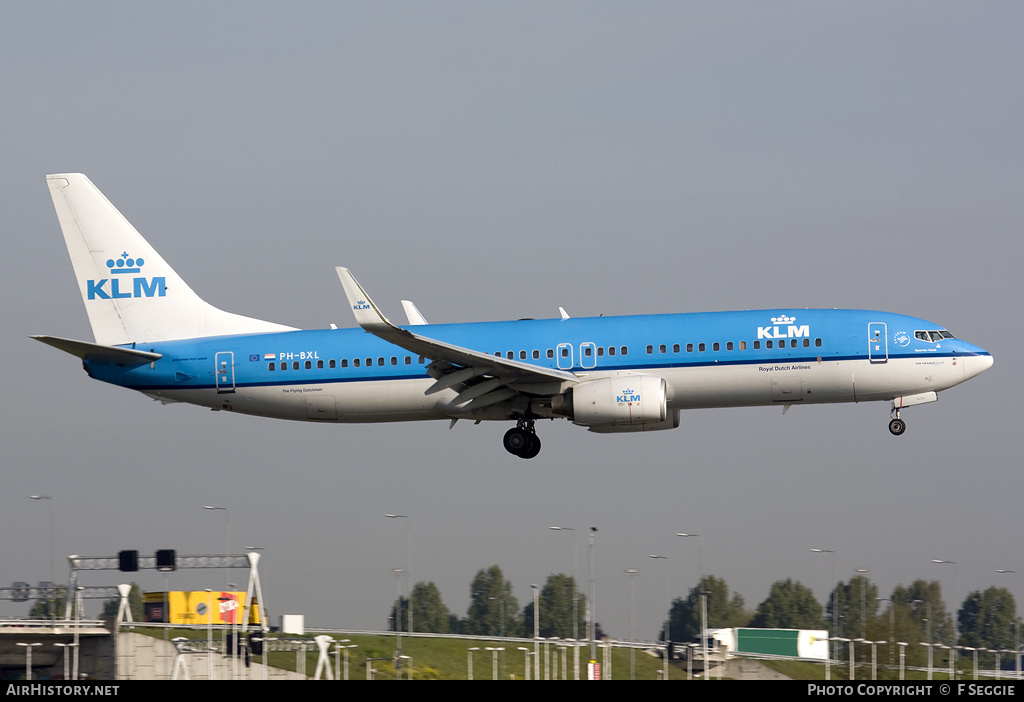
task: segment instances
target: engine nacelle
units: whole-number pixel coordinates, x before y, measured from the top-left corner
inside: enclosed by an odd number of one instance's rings
[[[673,428],[678,425],[678,413],[674,412],[670,419],[667,407],[669,389],[664,378],[634,373],[618,373],[612,376],[583,382],[572,387],[568,414],[575,424],[589,427],[595,431],[637,431]]]

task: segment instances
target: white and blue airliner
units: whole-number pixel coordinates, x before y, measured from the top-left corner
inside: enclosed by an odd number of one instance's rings
[[[538,419],[565,419],[599,433],[650,431],[678,428],[683,409],[830,403],[880,401],[891,403],[889,431],[898,436],[906,429],[901,409],[935,401],[938,393],[990,369],[994,359],[987,351],[957,338],[940,325],[910,316],[875,311],[824,309],[778,309],[611,317],[554,319],[430,325],[411,302],[403,301],[408,325],[392,324],[346,268],[336,269],[359,328],[304,330],[221,311],[201,299],[83,174],[59,174],[46,177],[95,338],[94,343],[42,335],[32,337],[80,358],[89,377],[141,392],[163,402],[184,402],[225,411],[290,420],[346,423],[465,419],[514,422],[504,437],[504,447],[515,456],[532,459],[541,449],[534,425]]]

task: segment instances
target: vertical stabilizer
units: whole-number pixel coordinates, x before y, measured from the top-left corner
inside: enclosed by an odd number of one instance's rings
[[[192,290],[92,183],[82,174],[47,175],[47,181],[97,344],[115,345],[232,334],[290,331],[289,327],[225,312],[206,303]]]

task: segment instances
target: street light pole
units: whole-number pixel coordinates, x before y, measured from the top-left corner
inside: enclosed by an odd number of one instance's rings
[[[412,589],[411,574],[411,555],[412,543],[411,520],[407,515],[397,514],[386,514],[385,517],[392,519],[405,519],[407,536],[406,547],[405,569],[407,588],[407,606],[408,632],[410,635],[414,632],[413,625],[413,610],[411,600]]]
[[[50,564],[50,580],[49,613],[51,619],[56,619],[56,610],[55,597],[56,593],[55,570],[55,516],[54,501],[52,497],[47,495],[29,495],[30,499],[38,501],[47,500],[50,502],[50,532],[49,536],[50,554],[49,558]]]
[[[833,596],[832,609],[833,629],[829,640],[837,642],[833,647],[833,656],[838,661],[838,642],[844,639],[838,638],[838,580],[835,551],[827,549],[811,548],[810,551],[816,553],[827,553],[832,554],[833,574]]]
[[[639,569],[631,568],[625,571],[629,578],[630,592],[630,626],[629,633],[631,645],[630,648],[631,670],[631,680],[635,680],[635,653],[636,649],[635,626],[635,576],[639,573]]]
[[[664,673],[663,680],[669,680],[669,666],[670,658],[671,638],[670,634],[671,618],[670,581],[670,569],[667,562],[669,558],[664,555],[650,554],[649,558],[666,561],[666,592],[665,590],[667,611],[668,612],[665,627],[665,642]]]
[[[699,581],[698,580],[701,624],[701,649],[704,666],[704,680],[710,680],[708,661],[707,634],[707,592],[704,586],[704,573],[702,565],[702,540],[699,534],[683,533],[677,533],[676,536],[687,538],[698,538],[698,559]]]
[[[932,559],[932,562],[938,564],[946,564],[954,566],[954,596],[952,617],[954,626],[954,631],[953,644],[950,648],[950,656],[952,660],[950,665],[951,675],[950,679],[952,680],[956,670],[957,646],[959,644],[958,625],[958,615],[960,607],[958,584],[958,568],[957,563],[950,560]]]

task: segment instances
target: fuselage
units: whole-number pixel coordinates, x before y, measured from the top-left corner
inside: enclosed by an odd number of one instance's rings
[[[668,409],[875,401],[945,390],[978,374],[993,364],[989,352],[956,338],[939,325],[921,319],[889,313],[858,310],[771,309],[766,310],[428,325],[430,338],[494,356],[576,374],[581,382],[615,374],[632,373],[661,377],[668,383]],[[469,417],[504,421],[516,413],[506,402],[475,410],[452,406],[455,390],[426,393],[435,381],[426,371],[432,359],[421,357],[359,329],[333,329],[225,336],[134,345],[130,348],[162,354],[154,363],[130,366],[86,360],[86,369],[95,378],[159,398],[249,414],[304,421],[377,422]],[[549,397],[565,390],[556,382],[514,388],[525,396]],[[538,417],[552,416],[540,402],[532,412]]]

